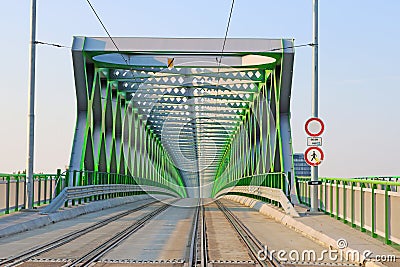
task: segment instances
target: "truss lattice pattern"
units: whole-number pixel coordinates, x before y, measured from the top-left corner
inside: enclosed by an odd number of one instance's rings
[[[289,108],[293,51],[289,49],[278,50],[293,42],[287,40],[239,39],[228,39],[225,57],[219,58],[218,39],[188,39],[122,38],[117,40],[120,52],[113,51],[108,40],[104,38],[75,38],[73,52],[77,97],[78,116],[71,161],[71,169],[118,173],[148,179],[158,184],[181,189],[181,195],[209,197],[228,185],[247,177],[272,172],[291,172],[292,166],[290,139]]]

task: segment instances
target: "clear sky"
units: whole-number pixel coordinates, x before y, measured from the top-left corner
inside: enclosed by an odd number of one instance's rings
[[[321,176],[349,177],[371,175],[400,175],[400,126],[399,122],[400,76],[400,55],[398,51],[400,40],[400,0],[320,0],[320,117],[325,120],[326,130],[323,136],[325,159],[320,169]],[[28,80],[30,5],[30,0],[2,1],[0,11],[1,40],[0,45],[0,172],[9,172],[25,169]],[[231,0],[205,0],[201,1],[161,0],[134,1],[130,0],[91,0],[112,36],[203,37],[224,37],[229,9]],[[37,46],[37,74],[35,171],[53,172],[68,165],[75,123],[75,93],[70,49]],[[312,39],[312,0],[306,0],[236,0],[228,37],[294,38],[297,44],[311,43]],[[106,35],[85,0],[56,1],[52,0],[38,0],[38,11],[37,40],[71,46],[73,35],[102,36]],[[311,47],[296,49],[292,94],[292,129],[294,152],[303,152],[306,148],[306,135],[304,131],[304,123],[311,114]]]

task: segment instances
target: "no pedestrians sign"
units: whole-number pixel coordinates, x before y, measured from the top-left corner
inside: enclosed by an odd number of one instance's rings
[[[307,164],[314,167],[320,165],[324,159],[324,154],[321,148],[317,147],[309,147],[306,151],[304,155],[305,160]]]

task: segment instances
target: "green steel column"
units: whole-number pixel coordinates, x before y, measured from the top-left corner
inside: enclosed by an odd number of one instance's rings
[[[255,149],[254,136],[254,122],[253,115],[249,113],[249,122],[250,128],[249,126],[250,146],[250,171],[249,176],[253,176],[255,167],[254,164]]]
[[[153,184],[154,176],[153,178],[152,164],[151,155],[150,155],[152,151],[150,151],[151,147],[151,133],[149,129],[145,132],[147,132],[146,137],[146,146],[147,156],[147,160],[148,176],[149,178],[152,182]]]
[[[57,169],[56,184],[56,196],[58,196],[62,189],[61,190],[62,184],[61,169]],[[69,172],[68,170],[66,174],[70,173]]]
[[[151,159],[150,152],[151,154],[150,148],[151,146],[150,141],[151,143],[150,135],[150,131],[147,127],[146,132],[146,138],[145,145],[147,157],[146,156],[147,166],[147,176],[150,181],[153,186],[152,168],[151,163]]]
[[[240,178],[238,174],[238,167],[237,162],[238,164],[237,150],[237,146],[236,139],[234,136],[233,139],[230,141],[232,142],[233,156],[231,160],[233,162],[233,166],[234,166],[232,175],[233,179],[234,180],[238,180],[236,179]]]
[[[143,134],[143,129],[142,129],[140,120],[139,119],[138,126],[138,130],[139,128],[138,134],[139,144],[138,142],[139,147],[139,151],[138,156],[139,154],[139,158],[138,163],[139,161],[138,167],[138,171],[139,169],[138,175],[140,178],[144,178],[144,167],[143,146],[143,141],[144,143]]]
[[[239,144],[238,142],[239,150],[239,174],[238,176],[239,178],[242,177],[244,172],[243,173],[244,166],[243,162],[244,156],[243,157],[244,152],[243,133],[242,126],[240,126],[239,131],[238,138]]]
[[[156,137],[154,137],[153,142],[154,160],[154,166],[155,180],[158,184],[160,182],[159,179],[159,150],[158,143]]]
[[[165,162],[166,158],[164,154],[164,152],[165,151],[161,150],[161,146],[160,144],[160,149],[161,155],[160,153],[161,159],[161,166],[160,170],[161,180],[162,183],[165,183],[165,170],[166,166]]]

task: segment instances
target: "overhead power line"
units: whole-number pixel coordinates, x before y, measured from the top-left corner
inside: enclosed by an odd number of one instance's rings
[[[119,54],[122,58],[127,66],[130,68],[130,71],[132,74],[133,79],[137,82],[137,79],[130,65],[130,60],[129,58],[129,62],[121,52],[118,46],[111,35],[107,29],[105,25],[96,11],[94,7],[91,3],[90,0],[86,0],[90,7],[93,12],[100,23],[110,39],[118,52],[119,52]]]
[[[120,52],[120,50],[113,38],[105,26],[105,25],[101,19],[93,6],[90,1],[91,0],[86,0],[90,7],[100,23],[110,39],[117,50],[127,65],[129,65],[128,61]]]
[[[228,21],[225,33],[222,49],[220,58],[218,63],[218,67],[220,66],[222,59],[226,43],[228,33],[232,16],[233,9],[235,1],[236,0],[232,0],[232,2],[229,15]]]
[[[312,43],[306,43],[308,44],[303,44],[291,46],[284,47],[280,48],[276,48],[268,50],[267,52],[276,51],[287,49],[294,48],[304,47],[311,46],[309,47],[318,46],[318,44]]]
[[[51,43],[39,41],[35,41],[34,44],[39,44],[44,45],[51,46],[59,48],[67,48],[71,49],[72,47],[67,46],[54,43]]]

